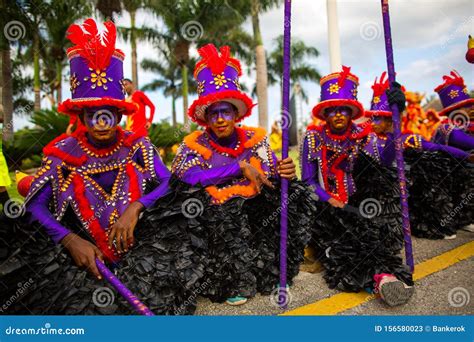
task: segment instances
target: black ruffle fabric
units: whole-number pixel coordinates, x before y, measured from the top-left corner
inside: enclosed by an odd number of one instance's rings
[[[374,287],[373,275],[380,273],[386,273],[393,274],[399,279],[410,285],[413,284],[410,271],[396,251],[386,247],[385,240],[387,233],[387,225],[383,226],[376,224],[374,220],[361,217],[355,214],[334,207],[324,202],[317,202],[319,211],[313,230],[311,244],[321,252],[319,258],[325,269],[324,278],[330,288],[337,288],[344,291],[355,292]]]
[[[454,183],[453,188],[453,199],[455,227],[456,229],[460,229],[471,224],[474,224],[474,164],[470,164],[463,162],[464,163],[459,163],[455,170],[452,178]]]
[[[465,184],[466,179],[456,179],[456,170],[460,166],[459,162],[447,154],[442,152],[417,151],[413,149],[407,149],[404,154],[405,160],[409,170],[408,174],[409,184],[409,203],[411,230],[412,234],[417,237],[432,239],[441,239],[445,237],[456,233],[456,219],[452,220],[448,219],[454,208],[455,183]]]
[[[400,251],[403,246],[403,232],[400,199],[400,192],[397,172],[394,167],[384,167],[377,164],[373,161],[362,155],[357,162],[354,172],[354,179],[356,183],[356,193],[350,199],[349,203],[358,208],[362,216],[370,219],[378,226],[383,227],[384,231],[384,237],[382,241],[385,247],[396,252]]]
[[[26,220],[17,220],[13,221],[2,218],[2,228],[0,236],[0,268],[1,302],[9,304],[3,312],[7,314],[62,314],[69,315],[114,314],[121,315],[136,314],[129,304],[104,280],[97,280],[87,272],[76,267],[73,260],[61,245],[54,245],[39,224],[25,224]],[[195,311],[197,297],[194,292],[203,274],[203,266],[199,249],[205,247],[192,234],[203,230],[197,221],[183,215],[182,204],[189,194],[178,189],[157,202],[153,210],[145,211],[135,230],[135,246],[125,254],[117,265],[108,265],[120,280],[146,305],[156,314],[170,315],[181,314],[191,314]],[[66,218],[67,225],[71,230],[87,238],[81,230]],[[25,288],[21,284],[27,281],[29,285]],[[22,293],[18,296],[19,287]]]
[[[261,194],[251,199],[234,198],[220,205],[211,204],[209,197],[204,189],[190,188],[193,201],[202,205],[200,214],[195,219],[206,229],[194,238],[204,242],[207,247],[203,255],[205,262],[205,272],[197,292],[215,302],[222,302],[230,297],[237,296],[252,297],[258,292],[268,294],[276,287],[279,281],[280,215],[280,189],[271,190],[264,188]],[[299,265],[303,259],[304,248],[310,237],[311,220],[315,212],[315,200],[311,190],[298,181],[290,182],[289,190],[288,221],[288,248],[287,276],[289,284],[299,271]]]

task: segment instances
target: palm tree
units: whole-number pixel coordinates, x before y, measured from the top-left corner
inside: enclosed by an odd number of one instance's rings
[[[172,103],[172,126],[177,128],[176,100],[182,95],[182,81],[181,68],[177,67],[176,62],[173,58],[170,48],[170,44],[166,44],[167,48],[163,48],[160,44],[157,48],[160,54],[160,60],[144,59],[141,63],[142,69],[154,72],[158,77],[143,87],[143,90],[155,90],[162,89],[164,95],[171,97]],[[194,94],[197,92],[196,86],[194,82],[192,82],[192,75],[188,73],[188,83],[190,86],[187,92]],[[196,61],[193,57],[188,62],[188,68],[192,68]]]
[[[74,22],[83,17],[88,17],[91,13],[90,3],[85,0],[51,0],[50,9],[45,18],[45,23],[47,34],[46,42],[44,51],[46,52],[44,60],[50,62],[52,66],[54,78],[51,88],[56,91],[56,95],[55,102],[60,103],[62,100],[62,71],[66,64],[66,48],[70,43],[66,36],[67,29]]]
[[[260,26],[259,14],[281,4],[281,0],[251,0],[251,13],[254,43],[255,55],[256,77],[256,93],[258,100],[259,126],[261,127],[268,128],[268,94],[267,96],[268,80],[267,69],[266,54],[261,33]]]
[[[291,82],[295,83],[303,81],[320,81],[321,76],[317,68],[307,62],[309,58],[319,57],[319,51],[313,47],[309,47],[302,41],[297,38],[292,38],[290,55],[291,57]],[[267,60],[268,70],[269,84],[272,85],[279,83],[280,85],[280,95],[282,92],[283,48],[283,35],[281,35],[273,41],[276,43],[275,48],[270,53]],[[306,93],[302,87],[301,92],[302,97],[306,102],[308,98]]]
[[[161,17],[168,31],[163,33],[162,38],[173,42],[172,47],[173,57],[181,69],[183,108],[183,113],[186,113],[188,106],[188,96],[189,88],[188,84],[189,74],[188,66],[190,58],[188,54],[193,43],[200,45],[211,42],[217,37],[227,42],[229,34],[233,29],[238,28],[245,18],[228,5],[227,1],[221,2],[210,0],[192,1],[178,0],[150,0],[148,5],[154,11],[157,16]],[[184,114],[185,127],[188,127],[188,117]]]

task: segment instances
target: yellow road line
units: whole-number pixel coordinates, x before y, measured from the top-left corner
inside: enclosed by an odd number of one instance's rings
[[[374,299],[376,297],[365,292],[353,293],[345,293],[343,292],[307,305],[286,312],[281,315],[333,315],[352,308]],[[416,265],[413,277],[416,281],[447,268],[461,261],[474,256],[474,241],[467,243],[442,254],[422,262]]]

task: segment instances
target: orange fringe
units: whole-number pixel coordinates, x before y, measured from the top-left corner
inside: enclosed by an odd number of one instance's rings
[[[208,160],[212,155],[212,151],[208,148],[198,143],[197,140],[203,133],[202,131],[196,131],[184,137],[183,141],[187,147],[202,155],[204,159]],[[253,137],[247,140],[244,144],[244,148],[250,148],[261,142],[266,137],[266,133],[265,129],[256,127],[256,128],[249,127],[245,126],[240,127],[245,131],[249,131],[254,132]]]
[[[236,196],[240,196],[245,198],[249,198],[258,194],[256,183],[251,183],[247,185],[236,185],[221,189],[220,189],[215,186],[210,186],[205,189],[213,199],[219,203],[223,203],[232,197]],[[260,174],[264,175],[261,165],[260,161],[254,157],[250,157],[250,164],[256,168]]]

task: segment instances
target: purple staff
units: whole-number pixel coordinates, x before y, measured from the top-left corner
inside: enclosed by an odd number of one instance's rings
[[[96,258],[96,264],[99,271],[102,275],[117,291],[133,308],[136,312],[142,315],[149,316],[154,316],[154,313],[135,296],[115,275],[107,268],[103,262]]]
[[[402,216],[402,225],[404,233],[406,263],[410,268],[413,274],[414,268],[410,223],[409,218],[408,197],[408,193],[406,185],[406,179],[404,169],[403,149],[400,136],[401,136],[400,114],[397,105],[395,103],[390,107],[393,114],[394,135],[395,141],[396,161],[399,181]],[[384,30],[388,76],[390,86],[395,80],[395,73],[392,42],[390,21],[388,0],[381,0]]]
[[[288,128],[291,119],[289,112],[289,99],[290,77],[290,56],[291,24],[291,0],[285,0],[284,11],[284,28],[283,51],[283,81],[282,104],[282,159],[288,158],[289,143]],[[280,245],[280,277],[279,304],[282,309],[287,308],[287,291],[286,287],[287,281],[287,251],[288,219],[287,215],[288,195],[288,179],[281,178],[281,214]]]

